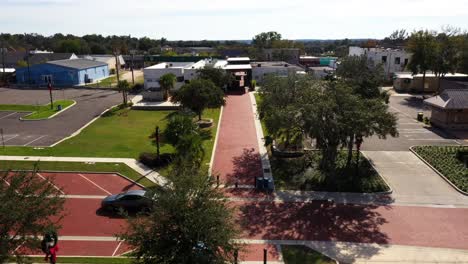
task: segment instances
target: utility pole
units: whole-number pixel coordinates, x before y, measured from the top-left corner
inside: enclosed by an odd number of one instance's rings
[[[5,83],[6,83],[6,79],[5,64],[5,52],[3,36],[2,35],[1,46],[2,52],[1,50],[2,58],[2,68],[3,66],[2,76]]]
[[[119,71],[120,61],[118,57],[118,53],[117,50],[114,50],[114,55],[116,63],[115,62],[116,68],[116,72],[117,82],[118,84],[120,80]]]
[[[30,66],[29,58],[30,56],[30,52],[28,49],[28,52],[26,56],[27,65],[28,71],[28,84],[31,85],[31,81]]]
[[[54,108],[53,102],[52,89],[51,79],[49,75],[47,78],[48,78],[48,87],[50,98],[51,106],[51,110],[55,109]]]
[[[131,65],[132,79],[132,83],[135,84],[134,73],[134,52],[132,52],[131,57]]]

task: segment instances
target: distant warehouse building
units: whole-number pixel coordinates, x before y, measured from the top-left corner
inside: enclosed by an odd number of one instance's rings
[[[16,79],[18,84],[28,84],[36,86],[46,86],[49,79],[54,86],[72,86],[81,85],[94,82],[97,80],[105,78],[109,76],[109,69],[107,63],[84,59],[72,59],[70,60],[62,60],[50,61],[46,63],[38,64],[17,69],[16,74]]]

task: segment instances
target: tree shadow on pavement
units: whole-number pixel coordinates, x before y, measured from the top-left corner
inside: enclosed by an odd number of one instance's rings
[[[248,149],[244,147],[243,152],[240,156],[234,157],[232,161],[234,166],[233,172],[227,175],[227,184],[234,185],[236,182],[240,185],[255,185],[255,178],[263,176],[260,154],[253,148]]]
[[[283,202],[279,203],[267,202],[260,202],[238,203],[238,222],[245,238],[254,239],[279,240],[324,241],[339,241],[359,243],[366,243],[389,244],[388,235],[380,231],[380,226],[388,221],[376,210],[377,206],[369,205],[336,204],[328,201],[314,201],[312,202]],[[333,255],[346,254],[348,258],[367,258],[378,253],[381,247],[377,246],[359,247],[337,248]]]

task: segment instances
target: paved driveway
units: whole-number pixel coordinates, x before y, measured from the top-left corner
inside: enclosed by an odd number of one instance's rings
[[[379,150],[386,151],[407,151],[411,146],[420,145],[452,145],[467,144],[468,142],[460,140],[440,129],[434,128],[426,128],[422,122],[416,121],[417,112],[424,112],[424,116],[430,116],[430,111],[423,104],[422,98],[418,96],[399,96],[397,95],[390,98],[390,111],[394,113],[398,116],[398,123],[399,137],[397,138],[388,137],[386,140],[375,137],[365,139],[362,148],[364,150],[375,151]]]
[[[18,119],[28,113],[8,112],[0,112],[0,128],[3,128],[5,145],[16,146],[48,146],[64,138],[69,136],[93,119],[98,116],[106,109],[121,102],[121,96],[118,92],[112,91],[84,89],[69,89],[57,90],[53,92],[54,100],[63,99],[70,99],[74,100],[78,103],[52,119],[37,121],[22,121]],[[30,104],[34,105],[45,104],[49,103],[49,94],[47,90],[36,90],[16,89],[0,88],[0,104]]]
[[[468,206],[468,197],[463,195],[458,192],[415,155],[409,151],[364,151],[363,154],[367,156],[374,165],[381,176],[385,178],[394,191],[392,195],[396,203],[413,204],[455,205]]]

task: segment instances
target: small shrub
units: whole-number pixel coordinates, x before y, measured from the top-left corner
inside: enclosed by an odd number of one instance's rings
[[[114,69],[110,69],[109,73],[112,75],[116,74],[116,70]]]
[[[151,168],[159,168],[164,167],[171,163],[172,159],[172,155],[168,153],[161,154],[158,158],[156,154],[157,153],[152,153],[144,152],[139,155],[139,159],[138,160],[145,165]]]

